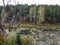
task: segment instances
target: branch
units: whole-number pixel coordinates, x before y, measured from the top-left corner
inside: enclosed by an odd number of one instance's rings
[[[20,26],[21,22],[20,22],[14,30],[14,31]]]
[[[4,0],[3,1],[3,8],[1,12],[1,24],[3,25],[5,18],[5,14],[4,16],[6,5],[5,7],[5,3]],[[9,0],[7,4],[8,6],[8,3],[11,1]]]
[[[9,30],[12,30],[13,24],[15,22],[16,14],[15,15],[16,11],[16,8],[14,9],[15,11],[11,10],[12,11],[14,12],[13,18],[12,19],[9,23]],[[16,1],[14,0],[15,4],[16,5],[17,5]]]

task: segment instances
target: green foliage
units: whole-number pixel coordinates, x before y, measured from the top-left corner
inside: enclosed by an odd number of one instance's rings
[[[33,44],[30,39],[22,35],[19,34],[18,33],[16,38],[14,37],[9,38],[5,37],[1,32],[0,34],[0,45],[33,45]]]
[[[60,18],[59,14],[60,16],[60,6],[56,5],[52,6],[54,5],[47,6],[46,4],[45,9],[45,20],[48,22],[55,22],[53,23],[58,22],[60,22],[60,19],[57,18]]]
[[[17,44],[20,45],[34,45],[30,40],[30,39],[22,35],[18,34],[17,37]]]
[[[0,34],[0,45],[17,45],[15,37],[13,37],[10,39],[2,34],[1,32]]]
[[[10,40],[9,38],[8,45],[17,45],[15,37],[12,37]]]
[[[23,4],[19,4],[14,6],[14,5],[7,5],[5,10],[8,16],[7,17],[8,17],[8,20],[9,18],[12,18],[13,14],[15,13],[17,19],[20,19],[20,16],[24,17],[24,16],[27,16],[31,14],[31,15],[34,15],[35,16],[35,13],[37,17],[38,18],[38,7],[42,5],[39,5],[37,6],[37,5],[27,5],[26,3],[24,6]],[[60,6],[57,5],[43,5],[44,6],[44,11],[46,11],[44,12],[45,13],[45,21],[47,21],[47,22],[53,22],[54,24],[55,22],[60,22]],[[0,15],[3,7],[3,6],[0,6]],[[36,7],[36,8],[34,8],[34,10],[33,10],[33,7]],[[35,19],[38,20],[38,19]],[[17,14],[19,14],[17,15]],[[18,13],[19,12],[19,13]]]

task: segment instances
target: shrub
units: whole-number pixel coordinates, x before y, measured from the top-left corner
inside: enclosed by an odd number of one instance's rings
[[[16,42],[16,41],[15,37],[12,37],[10,40],[9,38],[8,45],[17,45]]]
[[[8,41],[7,37],[2,34],[4,33],[0,33],[0,45],[8,45]]]
[[[33,44],[30,40],[30,39],[22,35],[18,35],[17,37],[17,41],[18,45],[33,45]]]

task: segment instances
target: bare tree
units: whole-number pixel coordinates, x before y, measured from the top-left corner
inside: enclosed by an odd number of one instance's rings
[[[1,19],[0,24],[0,28],[3,32],[4,28],[3,29],[4,25],[3,27],[4,23],[5,15],[4,16],[5,12],[5,2],[6,1],[2,0],[3,2],[3,8],[1,14]]]
[[[6,7],[10,1],[10,0],[8,2],[6,6],[5,4],[5,0],[2,0],[3,4],[3,8],[1,12],[1,18],[0,25],[0,29],[4,31],[5,29],[6,28],[2,28],[6,26],[5,23],[6,15],[8,15],[5,10],[6,10]],[[9,24],[8,30],[11,31],[12,31],[12,30],[14,22],[15,22],[16,16],[19,12],[19,15],[21,10],[18,10],[20,11],[16,14],[16,8],[17,7],[13,8],[13,11],[11,6],[10,8],[13,13],[12,19],[10,21],[9,19],[8,26]],[[21,21],[17,24],[16,28],[13,29],[14,30],[16,30],[20,25],[22,21]],[[17,4],[15,0],[15,5],[19,4],[18,3]],[[4,25],[4,26],[3,27],[3,25]]]
[[[19,10],[18,13],[17,14],[16,13],[15,15],[16,11],[16,7],[15,6],[14,11],[11,9],[14,13],[12,19],[11,20],[10,22],[9,20],[9,31],[12,31],[13,25],[15,21],[16,17],[16,15],[17,15],[18,15],[19,12],[19,15],[20,15],[20,11],[22,10]],[[15,30],[19,27],[22,22],[23,21],[18,20],[21,21],[19,23],[14,30]],[[14,3],[15,1],[15,5],[19,4],[18,3],[17,4],[15,0]]]

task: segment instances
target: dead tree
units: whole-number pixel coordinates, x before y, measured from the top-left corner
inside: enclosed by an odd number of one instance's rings
[[[5,14],[4,16],[5,10],[5,4],[4,0],[3,1],[3,8],[1,14],[1,19],[0,24],[0,28],[3,32],[4,28],[4,24]]]
[[[12,18],[9,22],[9,31],[12,31],[12,29],[14,25],[13,25],[16,19],[16,15],[17,15],[18,15],[19,12],[19,15],[20,15],[21,8],[20,10],[19,10],[17,14],[14,13],[16,13],[16,6],[13,11],[11,8],[12,13],[13,12],[14,12]],[[17,26],[13,29],[14,31],[19,27],[22,22],[22,21],[19,20],[19,22]],[[18,3],[17,4],[15,0],[13,1],[15,1],[15,5],[19,4]]]
[[[6,7],[10,1],[10,0],[9,1],[6,6],[4,1],[6,0],[2,0],[3,2],[3,8],[1,12],[1,16],[0,27],[0,28],[3,32],[5,29],[4,27],[6,26],[5,24],[6,14],[5,16],[6,11],[5,13]],[[21,10],[18,10],[20,11],[16,14],[15,15],[16,9],[16,8],[13,9],[15,10],[14,12],[11,8],[11,11],[13,11],[13,15],[11,21],[10,19],[8,24],[9,26],[8,30],[11,31],[13,27],[14,21],[15,23],[16,16],[19,12],[20,13]],[[16,30],[19,26],[21,23],[21,21],[20,21],[16,28],[13,30]],[[17,5],[16,2],[15,0],[15,5]]]

